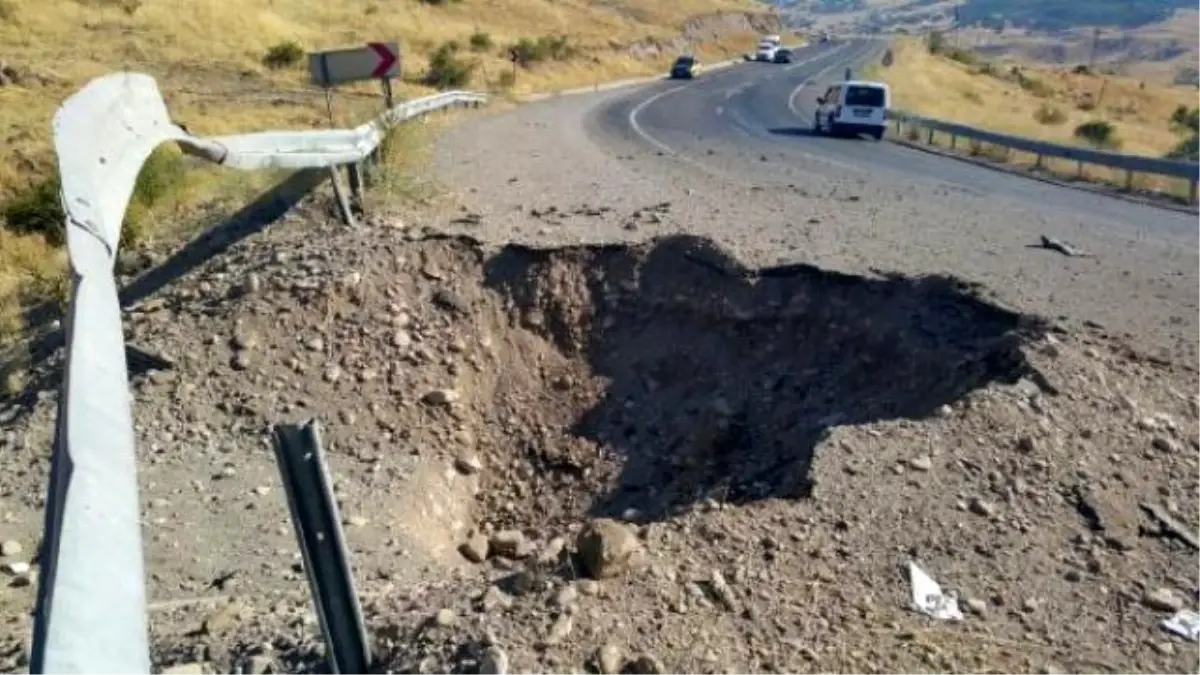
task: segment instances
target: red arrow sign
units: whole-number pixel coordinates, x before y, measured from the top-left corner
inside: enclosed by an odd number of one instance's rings
[[[379,58],[379,63],[372,72],[372,77],[387,77],[391,69],[396,63],[398,58],[397,54],[393,53],[387,44],[380,43],[367,43],[367,47],[375,52]]]

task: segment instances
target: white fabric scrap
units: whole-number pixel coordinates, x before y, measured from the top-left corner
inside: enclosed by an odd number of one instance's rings
[[[944,593],[938,583],[914,563],[910,561],[909,565],[913,604],[917,610],[926,615],[939,620],[963,620],[963,615],[959,607],[957,598],[954,593]]]
[[[1193,642],[1200,641],[1200,614],[1192,610],[1185,609],[1179,611],[1174,615],[1168,619],[1162,621],[1161,626],[1168,631]]]

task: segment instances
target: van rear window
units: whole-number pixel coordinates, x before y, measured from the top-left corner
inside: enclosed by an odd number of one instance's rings
[[[885,94],[883,89],[878,87],[855,86],[851,86],[847,88],[845,100],[845,106],[885,107]]]

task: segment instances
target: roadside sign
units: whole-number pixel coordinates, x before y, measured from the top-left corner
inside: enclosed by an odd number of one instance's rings
[[[309,53],[309,69],[313,84],[323,87],[331,87],[339,84],[371,79],[387,79],[399,76],[401,62],[398,42],[373,42],[361,47]]]

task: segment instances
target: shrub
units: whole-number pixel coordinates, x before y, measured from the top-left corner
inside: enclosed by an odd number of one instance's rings
[[[151,209],[179,190],[185,179],[185,165],[182,155],[172,146],[164,146],[154,150],[147,159],[137,177],[122,227],[121,246],[133,246],[143,241],[151,226]],[[53,246],[62,246],[65,242],[65,215],[60,198],[61,182],[55,172],[52,176],[36,181],[13,195],[0,206],[0,216],[10,229],[25,234],[40,234]]]
[[[536,39],[522,38],[510,48],[515,55],[517,64],[525,68],[536,63],[549,60],[564,61],[570,59],[577,53],[577,49],[569,43],[569,39],[565,36],[543,36]]]
[[[1115,126],[1105,120],[1094,120],[1078,125],[1074,131],[1074,137],[1098,148],[1116,148],[1120,145]]]
[[[461,88],[469,84],[474,66],[458,57],[459,45],[454,41],[448,41],[439,46],[431,56],[428,69],[423,79],[424,84],[441,89]]]
[[[970,50],[953,47],[943,52],[946,57],[952,60],[969,66],[977,64],[980,60],[978,56]]]
[[[1195,161],[1200,161],[1200,137],[1193,136],[1182,141],[1173,148],[1166,156],[1172,159]]]
[[[493,47],[493,42],[491,37],[488,33],[477,30],[469,37],[469,44],[472,51],[479,52],[487,51]]]
[[[52,176],[35,181],[11,195],[0,207],[0,215],[9,229],[24,234],[41,234],[50,245],[61,246],[65,241],[65,216],[60,197],[61,184],[57,172]]]
[[[497,85],[500,89],[510,89],[515,85],[516,79],[516,74],[511,70],[505,70],[498,76]]]
[[[1200,133],[1200,108],[1193,108],[1189,109],[1186,105],[1180,105],[1173,112],[1170,118],[1170,127],[1178,133],[1193,134]]]
[[[293,66],[299,63],[305,57],[305,51],[299,44],[293,41],[285,41],[270,47],[262,60],[264,65],[272,69],[281,69]]]
[[[1035,120],[1041,124],[1046,125],[1056,125],[1064,123],[1068,117],[1059,109],[1043,103],[1034,113]]]
[[[1085,64],[1081,64],[1074,67],[1073,72],[1078,75],[1091,75],[1092,73],[1091,68]]]
[[[1028,76],[1018,70],[1014,69],[1014,73],[1017,79],[1017,82],[1021,88],[1040,98],[1047,98],[1053,95],[1053,89],[1042,81]]]

